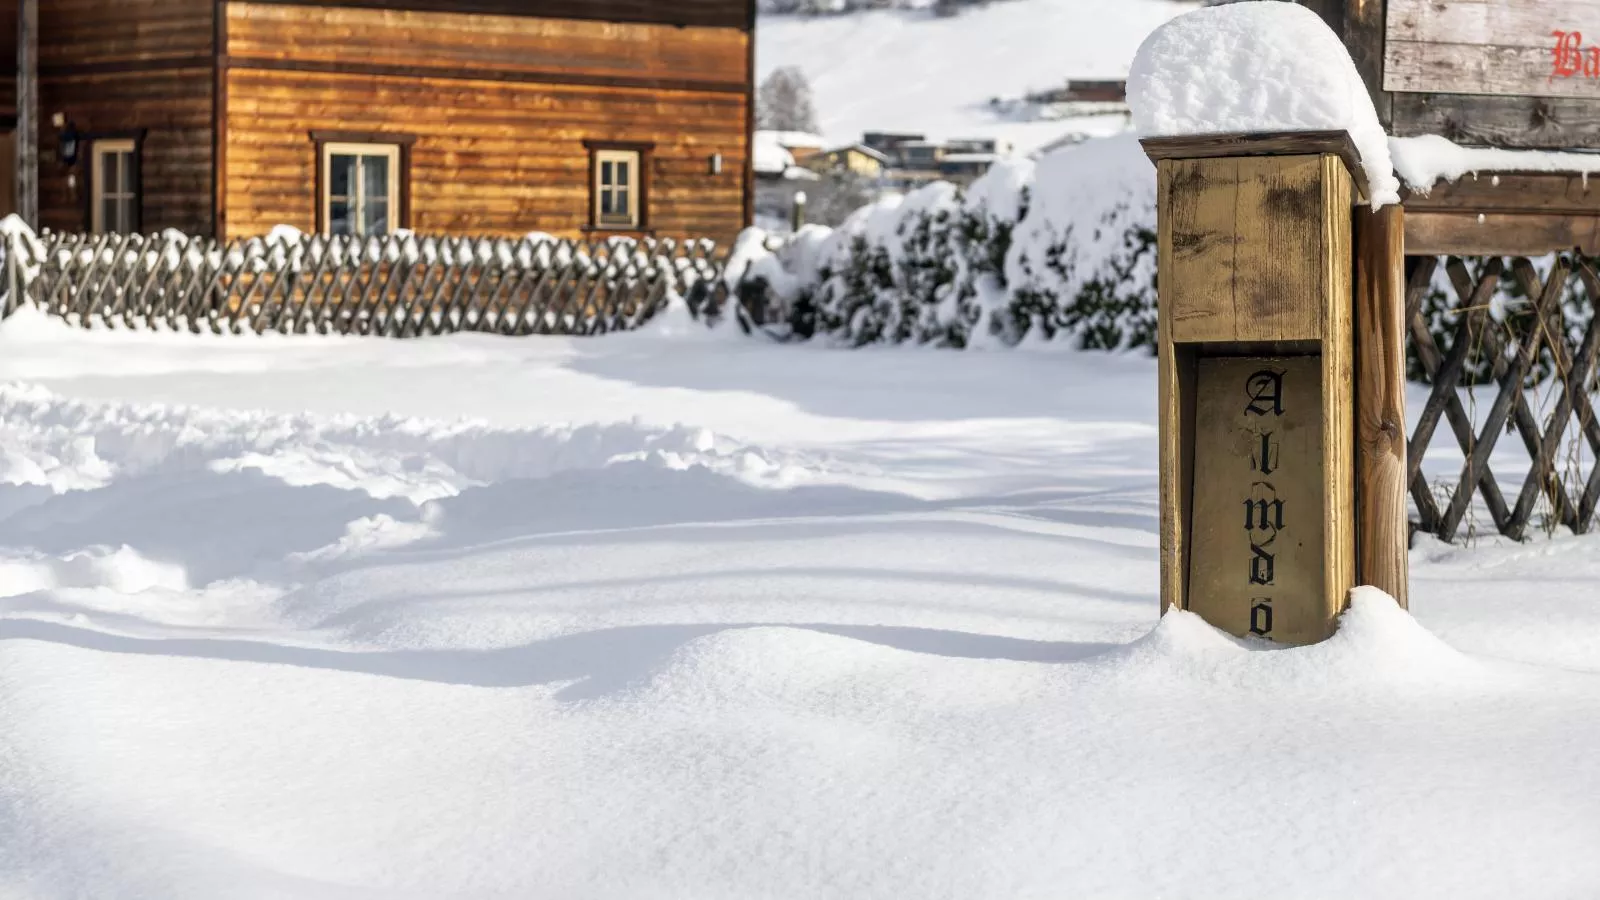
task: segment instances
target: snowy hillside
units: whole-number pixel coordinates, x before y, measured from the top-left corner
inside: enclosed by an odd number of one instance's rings
[[[1060,122],[1011,122],[989,108],[991,98],[1016,98],[1032,91],[1060,86],[1067,79],[1124,78],[1140,41],[1159,24],[1200,4],[1183,0],[1016,0],[976,8],[953,17],[938,17],[925,10],[883,10],[822,17],[764,15],[758,25],[758,78],[780,66],[799,66],[812,82],[824,132],[833,140],[855,140],[866,130],[926,131],[932,138],[999,137],[1011,140],[1022,153],[1047,144],[1072,129]],[[1102,133],[1123,127],[1114,117],[1092,127]]]

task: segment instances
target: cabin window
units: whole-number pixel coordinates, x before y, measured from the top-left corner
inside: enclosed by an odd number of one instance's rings
[[[327,233],[337,235],[384,235],[398,227],[400,170],[401,153],[399,145],[377,144],[326,143],[322,150],[323,218]]]
[[[642,223],[640,214],[642,183],[641,152],[634,150],[598,149],[594,151],[594,226],[599,229],[638,229]]]
[[[91,230],[96,234],[117,233],[135,233],[139,227],[138,159],[136,142],[131,139],[95,141],[92,146],[91,159]]]

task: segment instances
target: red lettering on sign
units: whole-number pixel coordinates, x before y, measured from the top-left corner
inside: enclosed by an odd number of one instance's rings
[[[1583,70],[1583,55],[1580,49],[1582,38],[1581,32],[1570,32],[1557,30],[1552,33],[1557,40],[1553,52],[1551,81],[1557,78],[1569,78],[1580,74]]]

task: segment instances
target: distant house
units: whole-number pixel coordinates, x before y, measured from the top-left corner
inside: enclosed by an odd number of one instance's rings
[[[1010,145],[1002,140],[986,139],[956,139],[942,142],[922,140],[908,141],[897,144],[893,152],[892,164],[888,174],[890,180],[903,188],[910,189],[937,180],[968,183],[985,173],[994,161],[1010,153]]]
[[[803,160],[809,161],[818,158],[823,142],[817,136],[794,132],[762,130],[755,132],[752,146],[753,168],[757,181],[813,180],[817,177],[814,171],[799,164]]]
[[[567,237],[661,233],[731,240],[753,215],[751,152],[754,3],[742,0],[264,0],[40,0],[37,36],[40,225],[60,231],[153,232],[168,228],[221,238],[261,235],[280,223],[308,232],[366,235],[405,229],[434,233],[523,234],[535,229]],[[0,0],[0,69],[16,60],[17,0]],[[16,120],[15,81],[0,76],[0,119]],[[0,131],[0,163],[12,155]]]
[[[944,147],[946,156],[953,154],[977,154],[1008,155],[1013,151],[1010,142],[992,138],[954,139],[945,142]]]
[[[1126,105],[1126,80],[1071,80],[1062,87],[1027,95],[1027,99],[1033,102],[1044,104],[1085,104]]]
[[[905,170],[925,172],[936,172],[940,161],[946,151],[944,144],[934,141],[920,140],[901,143],[895,147],[893,157],[897,168]]]
[[[939,171],[941,179],[960,184],[967,184],[986,173],[1000,157],[998,153],[978,153],[948,153],[940,160]]]
[[[775,144],[788,152],[795,164],[803,165],[810,159],[823,151],[828,143],[820,136],[806,132],[763,130],[757,132],[757,139]]]
[[[922,142],[926,140],[926,135],[919,133],[873,132],[865,132],[861,144],[880,153],[893,157],[898,147],[907,143]]]
[[[1073,119],[1089,117],[1115,116],[1127,119],[1131,114],[1126,99],[1126,82],[1122,80],[1073,80],[1058,88],[1028,94],[1023,101],[1031,111],[1030,118],[1049,120]]]
[[[849,173],[868,178],[877,178],[882,176],[891,162],[887,155],[863,144],[856,143],[823,151],[805,162],[806,166],[814,171],[828,173]]]

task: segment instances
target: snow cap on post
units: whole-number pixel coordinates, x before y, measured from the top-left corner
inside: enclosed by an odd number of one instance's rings
[[[1127,92],[1135,126],[1141,137],[1170,137],[1214,134],[1341,130],[1348,132],[1358,153],[1373,207],[1399,203],[1398,182],[1393,173],[1387,140],[1365,86],[1342,42],[1314,12],[1297,4],[1272,0],[1260,0],[1199,9],[1175,18],[1154,31],[1141,45],[1130,70]]]

